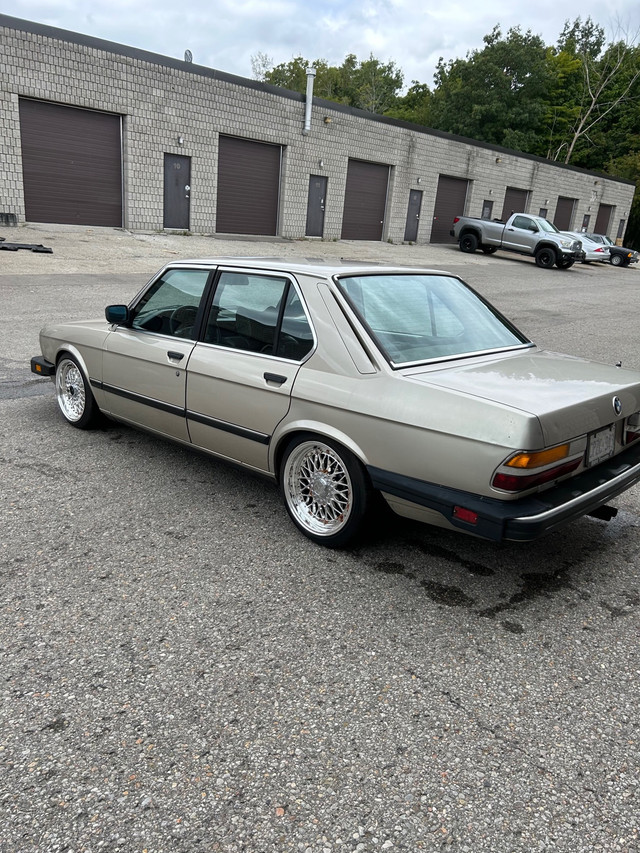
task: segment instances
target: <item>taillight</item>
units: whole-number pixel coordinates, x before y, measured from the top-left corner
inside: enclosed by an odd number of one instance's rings
[[[496,473],[493,480],[493,486],[504,491],[516,492],[525,490],[545,484],[574,471],[580,464],[583,459],[579,458],[569,462],[535,474],[527,475],[511,475],[500,472]]]
[[[456,216],[453,220],[453,224],[456,224],[459,220],[460,222],[460,217]]]
[[[492,482],[493,487],[502,491],[515,492],[526,490],[543,485],[571,473],[579,467],[583,458],[583,451],[571,454],[571,446],[568,442],[542,451],[518,452],[506,460],[495,473]]]
[[[628,444],[640,438],[640,412],[636,412],[628,417],[625,422],[624,431],[624,443]]]

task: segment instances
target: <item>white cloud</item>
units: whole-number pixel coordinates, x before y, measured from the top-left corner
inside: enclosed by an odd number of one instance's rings
[[[465,56],[468,51],[482,48],[482,38],[499,23],[504,34],[514,25],[541,35],[547,44],[555,44],[566,19],[591,18],[612,32],[619,23],[631,33],[640,28],[640,4],[635,0],[611,0],[607,4],[594,0],[584,0],[570,10],[553,0],[540,0],[533,4],[515,4],[510,0],[488,0],[477,7],[462,2],[417,4],[414,0],[325,0],[320,10],[313,0],[274,0],[268,4],[261,0],[193,0],[182,6],[168,0],[138,0],[134,6],[129,0],[92,0],[90,7],[84,0],[13,0],[10,15],[51,25],[181,59],[186,48],[192,50],[194,62],[241,76],[251,77],[251,56],[261,52],[272,58],[275,64],[289,61],[295,54],[310,59],[321,58],[338,65],[349,52],[364,60],[372,53],[383,62],[393,61],[402,69],[407,85],[414,79],[432,85],[435,66],[440,55],[446,60]]]

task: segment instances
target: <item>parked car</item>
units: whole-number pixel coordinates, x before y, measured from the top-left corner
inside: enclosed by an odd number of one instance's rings
[[[485,254],[491,254],[500,249],[534,257],[537,265],[543,268],[557,267],[564,270],[569,269],[576,261],[581,259],[581,239],[561,233],[555,225],[542,217],[521,213],[513,213],[506,222],[496,220],[490,221],[471,217],[455,216],[450,234],[458,241],[461,251],[471,253],[480,248]]]
[[[588,233],[584,235],[594,241],[609,248],[610,257],[609,259],[611,264],[617,266],[628,266],[632,263],[638,263],[638,253],[634,250],[617,246],[607,235],[592,233]]]
[[[593,261],[606,262],[610,261],[609,246],[590,239],[585,233],[565,231],[561,233],[581,240],[582,246],[582,254],[581,261],[584,263],[589,263]]]
[[[349,543],[363,528],[376,492],[400,515],[496,541],[527,541],[585,514],[614,515],[606,502],[640,480],[640,373],[541,350],[460,278],[440,271],[350,262],[294,261],[290,259],[222,258],[169,263],[126,305],[109,305],[102,320],[53,323],[40,332],[41,353],[30,361],[33,373],[54,378],[58,407],[70,426],[89,428],[104,415],[264,474],[278,483],[286,509],[298,529],[316,543],[337,547]]]

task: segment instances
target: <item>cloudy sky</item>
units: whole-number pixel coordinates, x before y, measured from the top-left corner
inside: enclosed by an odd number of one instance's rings
[[[393,61],[402,69],[407,86],[414,80],[432,85],[434,70],[440,55],[446,60],[465,56],[468,51],[482,46],[482,38],[499,23],[504,33],[514,25],[541,35],[547,44],[555,44],[567,18],[572,20],[579,14],[584,21],[589,15],[610,34],[621,27],[633,36],[640,28],[640,3],[636,0],[582,0],[574,5],[550,0],[487,0],[483,2],[427,0],[273,0],[155,0],[14,0],[0,4],[0,10],[5,14],[93,36],[180,59],[189,48],[195,63],[245,77],[253,77],[251,58],[263,53],[277,65],[299,54],[308,59],[324,58],[331,64],[340,64],[349,52],[364,60],[371,54],[383,62]]]

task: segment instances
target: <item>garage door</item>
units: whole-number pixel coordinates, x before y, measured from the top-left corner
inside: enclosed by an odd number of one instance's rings
[[[603,234],[608,235],[612,217],[613,209],[614,209],[612,205],[600,204],[599,207],[594,229],[594,233]]]
[[[566,197],[559,197],[553,222],[559,230],[564,231],[571,230],[572,226],[574,210],[578,199]]]
[[[281,146],[232,137],[219,136],[218,183],[216,231],[222,233],[265,235],[277,235],[281,160],[282,152]]]
[[[19,105],[21,132],[25,209],[26,221],[122,227],[122,185],[121,116],[41,102],[21,99]]]
[[[501,218],[504,223],[514,213],[522,213],[527,212],[527,208],[529,195],[529,190],[512,187],[507,187],[506,189]]]
[[[346,184],[341,239],[378,241],[382,239],[389,177],[389,166],[356,160],[349,160]]]
[[[440,174],[434,208],[433,221],[430,242],[435,243],[454,243],[455,239],[450,234],[454,217],[464,215],[469,181]]]

